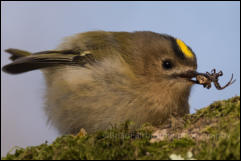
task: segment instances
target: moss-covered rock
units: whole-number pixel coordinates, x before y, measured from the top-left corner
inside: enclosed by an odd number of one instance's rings
[[[52,144],[45,143],[38,146],[24,148],[17,148],[14,154],[7,153],[7,156],[1,159],[89,159],[226,159],[240,159],[240,97],[238,96],[227,100],[215,102],[209,106],[200,110],[193,114],[189,114],[182,118],[171,117],[165,124],[158,127],[153,127],[149,125],[143,125],[143,127],[137,130],[133,130],[132,125],[134,123],[127,122],[118,127],[114,127],[109,130],[97,132],[95,134],[87,135],[83,130],[77,135],[68,135],[57,138]]]

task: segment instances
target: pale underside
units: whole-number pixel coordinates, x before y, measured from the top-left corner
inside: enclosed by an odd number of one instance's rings
[[[105,129],[113,125],[121,123],[127,120],[134,121],[138,126],[146,122],[156,124],[166,120],[171,114],[177,114],[182,115],[189,112],[188,99],[190,91],[190,85],[183,89],[182,82],[168,81],[164,83],[158,82],[146,82],[141,80],[141,78],[137,78],[125,62],[119,57],[109,57],[99,63],[92,65],[87,65],[86,67],[68,66],[49,68],[43,70],[46,77],[47,90],[46,97],[46,112],[49,117],[49,121],[62,133],[77,133],[82,127],[91,133],[97,130]],[[173,90],[176,94],[172,94]]]

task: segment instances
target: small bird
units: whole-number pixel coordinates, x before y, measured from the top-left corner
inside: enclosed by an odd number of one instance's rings
[[[164,122],[173,115],[178,116],[182,116],[189,113],[189,105],[188,100],[193,82],[191,79],[195,76],[197,65],[196,57],[192,49],[181,40],[165,34],[161,34],[148,31],[128,32],[118,32],[93,31],[89,32],[81,33],[66,38],[56,49],[52,50],[33,53],[27,51],[11,48],[5,51],[11,54],[10,58],[13,62],[3,67],[3,71],[12,74],[17,74],[39,69],[44,73],[47,88],[45,108],[48,119],[58,130],[62,134],[76,134],[83,128],[89,133],[108,128],[112,125],[117,125],[127,120],[132,121],[138,126],[146,122],[156,125],[160,124]]]

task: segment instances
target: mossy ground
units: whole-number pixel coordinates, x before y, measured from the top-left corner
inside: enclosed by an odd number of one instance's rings
[[[57,138],[52,144],[45,143],[38,146],[24,148],[17,148],[14,154],[7,153],[7,156],[1,159],[45,159],[98,159],[171,159],[174,157],[180,157],[186,159],[236,159],[240,160],[240,97],[238,96],[227,100],[215,102],[209,106],[198,111],[194,114],[187,115],[183,118],[172,118],[165,126],[153,127],[149,125],[145,125],[141,128],[137,130],[131,130],[132,123],[128,122],[125,123],[119,127],[114,127],[110,130],[102,131],[89,135],[68,135]]]

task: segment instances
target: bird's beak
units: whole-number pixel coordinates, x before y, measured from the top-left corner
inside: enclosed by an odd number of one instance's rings
[[[200,73],[196,71],[192,70],[190,70],[180,73],[172,75],[175,77],[183,78],[193,83],[198,83],[199,84],[197,80],[193,80],[192,78],[196,78],[196,76],[200,75],[204,75],[205,77],[205,74],[204,73]]]

